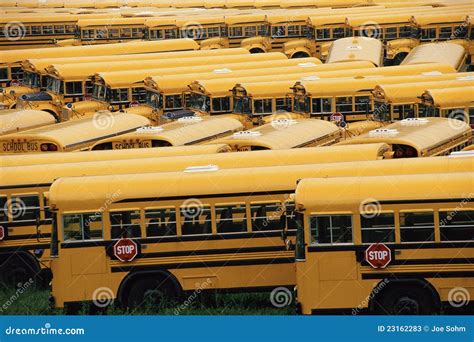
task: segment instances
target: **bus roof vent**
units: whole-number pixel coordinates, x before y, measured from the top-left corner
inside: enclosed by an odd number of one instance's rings
[[[156,126],[143,126],[145,127],[141,127],[136,130],[137,133],[151,133],[162,132],[164,129],[162,127]]]
[[[213,73],[218,74],[224,74],[231,73],[232,71],[231,69],[227,68],[223,68],[219,69],[215,69],[214,68]]]
[[[388,137],[397,135],[399,132],[399,131],[395,129],[391,129],[381,128],[380,129],[376,129],[369,132],[369,137]]]
[[[474,76],[470,75],[466,76],[457,77],[456,80],[464,81],[473,80],[474,80]]]
[[[312,76],[308,76],[304,77],[301,78],[301,81],[313,81],[318,80],[321,78],[315,75]]]
[[[467,157],[474,157],[474,151],[458,151],[456,152],[451,152],[448,157],[454,158]]]
[[[407,118],[400,121],[400,122],[402,126],[416,126],[428,124],[428,119],[424,118]]]
[[[422,75],[427,76],[433,76],[442,75],[442,73],[438,71],[431,71],[427,72],[423,72]]]
[[[346,49],[346,50],[351,51],[358,50],[362,50],[362,46],[358,45],[349,45],[351,46],[347,46]]]
[[[297,121],[293,119],[282,118],[280,119],[276,119],[271,121],[271,123],[272,127],[280,129],[283,128],[287,128],[297,123]]]
[[[236,138],[245,138],[258,137],[262,135],[261,132],[257,131],[241,131],[233,134],[233,137]]]
[[[219,170],[219,167],[216,165],[205,165],[203,166],[195,166],[187,167],[184,171],[184,172],[189,173],[208,172],[214,172]]]
[[[310,62],[306,62],[308,63],[300,63],[296,66],[303,68],[307,68],[316,66],[317,64]]]
[[[185,123],[195,123],[203,121],[203,118],[195,115],[191,116],[189,116],[180,118],[176,121],[178,122]]]

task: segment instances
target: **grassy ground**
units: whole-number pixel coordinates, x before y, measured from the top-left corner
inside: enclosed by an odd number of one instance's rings
[[[266,293],[252,293],[250,294],[219,294],[203,298],[199,298],[186,305],[184,303],[164,306],[159,308],[153,307],[148,307],[131,311],[122,309],[115,305],[110,306],[107,310],[103,310],[95,314],[120,315],[289,315],[294,314],[294,308],[292,305],[282,308],[275,308],[270,302],[270,295]],[[48,306],[48,301],[49,291],[31,288],[18,295],[15,289],[7,290],[0,290],[0,315],[51,315],[64,314],[64,310],[50,309]],[[90,314],[90,309],[88,305],[84,305],[77,314]]]

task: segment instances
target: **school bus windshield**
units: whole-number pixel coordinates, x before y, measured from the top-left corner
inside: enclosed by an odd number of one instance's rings
[[[22,82],[23,84],[28,86],[32,88],[39,88],[40,86],[40,75],[37,73],[26,71],[25,70]]]
[[[162,94],[151,91],[147,91],[146,94],[146,104],[154,109],[162,109],[163,105],[163,99]]]
[[[107,99],[107,87],[106,87],[102,85],[94,84],[93,87],[92,97],[97,100],[100,101],[106,101]]]
[[[210,110],[210,98],[207,96],[201,94],[195,93],[191,93],[189,97],[188,103],[188,107],[194,109],[199,110],[205,112],[209,112]]]
[[[50,76],[46,76],[46,90],[54,93],[59,94],[63,92],[63,85],[62,81],[54,77]]]

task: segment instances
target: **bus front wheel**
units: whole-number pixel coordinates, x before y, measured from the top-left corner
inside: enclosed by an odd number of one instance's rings
[[[423,288],[416,286],[404,286],[400,284],[384,291],[378,305],[377,313],[385,315],[431,315],[434,311],[434,299],[430,292]]]
[[[143,308],[147,307],[156,308],[161,308],[173,303],[177,298],[177,291],[174,285],[169,281],[160,277],[155,278],[155,277],[148,276],[148,277],[141,278],[134,281],[130,288],[127,303],[128,308]]]

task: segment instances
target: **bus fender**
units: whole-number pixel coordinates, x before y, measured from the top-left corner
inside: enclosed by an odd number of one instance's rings
[[[384,293],[391,288],[400,286],[404,287],[409,286],[415,286],[421,288],[429,293],[433,299],[433,303],[435,308],[441,308],[441,300],[439,294],[431,283],[425,279],[421,278],[395,279],[385,278],[378,283],[373,289],[369,297],[370,299],[368,307],[369,311],[373,313],[376,308],[376,303],[378,299],[383,297]]]
[[[179,282],[174,275],[166,270],[165,269],[161,270],[138,271],[127,274],[119,286],[117,294],[117,298],[122,305],[126,302],[128,294],[133,283],[137,280],[143,278],[150,277],[157,278],[161,278],[171,283],[176,290],[176,293],[179,294],[183,291],[181,286]]]

